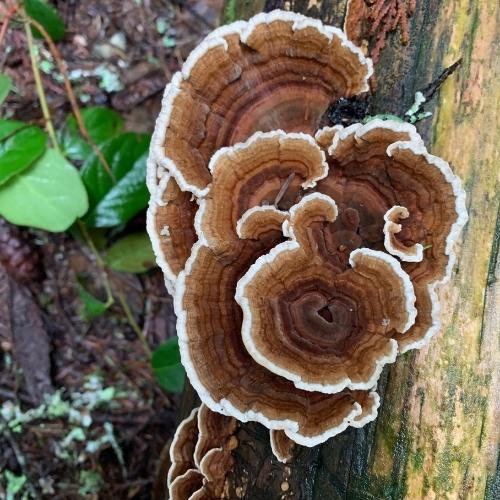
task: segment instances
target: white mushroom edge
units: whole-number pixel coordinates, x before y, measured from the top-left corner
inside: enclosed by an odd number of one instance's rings
[[[208,35],[189,55],[180,71],[174,74],[170,84],[166,86],[162,102],[161,110],[156,122],[155,129],[152,137],[149,156],[147,164],[147,185],[151,194],[155,192],[160,178],[164,175],[165,171],[170,171],[183,191],[190,191],[198,197],[204,197],[208,191],[207,187],[197,186],[188,182],[172,160],[165,154],[163,142],[170,123],[171,113],[180,90],[180,86],[183,80],[188,80],[193,67],[202,59],[207,52],[216,47],[221,47],[227,52],[228,44],[225,37],[237,34],[244,45],[257,26],[278,21],[290,22],[294,31],[310,28],[314,28],[331,41],[335,38],[348,50],[358,58],[359,64],[366,67],[365,77],[362,81],[359,89],[355,89],[355,93],[362,93],[369,89],[368,81],[373,73],[373,65],[371,59],[365,57],[360,49],[352,43],[340,29],[324,25],[319,21],[297,13],[275,10],[271,12],[258,14],[246,22],[240,21],[218,28]]]
[[[442,174],[446,181],[451,185],[455,198],[455,210],[457,217],[447,237],[445,254],[449,257],[444,278],[428,284],[428,289],[432,304],[432,313],[433,323],[422,339],[399,346],[399,350],[401,354],[413,349],[419,349],[426,345],[441,327],[440,314],[441,309],[438,294],[438,290],[449,281],[456,259],[454,247],[460,236],[462,230],[468,219],[466,204],[466,196],[460,178],[454,174],[449,164],[444,160],[428,152],[422,139],[414,125],[404,122],[399,122],[392,120],[374,119],[365,124],[355,124],[345,128],[337,133],[334,137],[331,145],[328,149],[329,154],[333,156],[342,142],[353,135],[355,139],[362,140],[363,136],[375,128],[383,128],[408,134],[408,140],[396,141],[388,146],[386,152],[389,157],[397,156],[398,151],[407,149],[417,156],[423,156],[430,168],[437,168]]]
[[[304,380],[298,373],[291,371],[284,365],[272,361],[263,353],[259,349],[253,338],[252,324],[253,320],[252,308],[246,292],[247,287],[251,286],[259,272],[277,259],[283,254],[297,250],[301,247],[294,236],[293,223],[295,213],[314,200],[322,200],[331,206],[331,213],[328,220],[333,221],[337,215],[337,207],[335,201],[328,196],[320,193],[312,193],[302,198],[302,200],[290,209],[290,219],[283,222],[283,234],[291,239],[279,244],[267,253],[259,257],[238,282],[235,295],[235,299],[243,311],[242,338],[247,351],[257,363],[274,373],[291,381],[299,389],[330,394],[335,394],[345,389],[356,390],[364,390],[371,389],[376,383],[384,366],[395,361],[398,350],[397,340],[390,339],[390,352],[376,360],[373,372],[365,382],[354,382],[347,376],[337,384],[321,383],[312,383]],[[364,248],[352,251],[349,260],[350,265],[355,269],[357,257],[361,255],[366,255],[378,259],[387,263],[394,274],[399,279],[404,290],[405,302],[402,306],[406,311],[408,316],[407,322],[402,330],[402,333],[406,331],[414,324],[417,312],[415,308],[415,296],[413,286],[407,273],[403,271],[399,262],[393,257],[383,252]]]

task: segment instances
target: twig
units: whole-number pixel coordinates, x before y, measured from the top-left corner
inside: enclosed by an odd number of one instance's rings
[[[27,462],[25,457],[21,449],[9,427],[8,423],[4,417],[0,413],[0,417],[2,424],[0,427],[4,433],[10,445],[23,474],[26,478],[26,487],[33,498],[40,498],[40,496],[35,488],[32,483],[30,478],[30,474],[27,467]]]
[[[18,9],[18,5],[14,4],[9,8],[5,14],[5,16],[2,25],[0,29],[0,49],[2,45],[7,32],[8,27],[10,22],[10,20],[17,10]]]
[[[453,74],[455,70],[459,67],[462,61],[462,57],[450,66],[444,69],[438,77],[430,83],[421,91],[416,92],[414,104],[412,106],[405,114],[405,118],[410,121],[411,124],[433,115],[429,112],[425,114],[423,111],[426,103],[433,97],[449,76]]]
[[[462,57],[450,66],[444,69],[440,75],[433,81],[422,90],[422,93],[427,101],[432,98],[435,93],[441,86],[445,82],[447,78],[453,74],[456,69],[460,66],[462,62]]]
[[[292,172],[285,181],[281,187],[275,198],[274,203],[275,207],[278,208],[278,206],[288,189],[296,174]]]
[[[110,306],[114,301],[113,295],[111,289],[105,264],[101,257],[101,256],[94,244],[93,240],[89,233],[85,224],[78,218],[77,223],[86,243],[92,252],[95,258],[101,274],[102,279],[102,283],[106,293],[106,306]]]
[[[151,359],[152,352],[146,339],[141,329],[135,320],[127,303],[125,298],[121,292],[117,292],[116,295],[127,317],[129,323],[132,328],[141,342],[146,353]]]
[[[85,141],[89,144],[99,160],[101,164],[114,183],[116,183],[116,179],[108,163],[98,146],[92,140],[83,120],[69,77],[66,66],[60,53],[57,47],[48,33],[40,23],[31,17],[27,17],[28,22],[39,31],[49,47],[49,50],[57,65],[60,73],[62,75],[65,87],[71,107],[81,134]]]
[[[24,24],[31,61],[33,75],[40,104],[45,122],[46,128],[50,138],[53,148],[60,152],[60,149],[56,137],[55,132],[43,87],[40,73],[38,65],[38,60],[34,45],[30,26],[28,22],[25,22]]]

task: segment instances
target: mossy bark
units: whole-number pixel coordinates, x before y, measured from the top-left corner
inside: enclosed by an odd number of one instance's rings
[[[377,420],[363,429],[350,429],[317,448],[300,448],[293,463],[285,466],[272,458],[267,430],[257,424],[244,424],[239,433],[240,445],[236,452],[237,466],[230,478],[230,497],[253,499],[298,498],[304,499],[499,498],[497,424],[499,384],[497,368],[499,320],[498,260],[499,236],[498,211],[499,202],[498,179],[498,63],[496,59],[498,4],[495,0],[421,0],[410,22],[410,43],[403,47],[399,31],[392,33],[376,67],[377,88],[373,100],[373,113],[393,113],[401,116],[413,101],[415,91],[424,87],[447,66],[462,56],[463,64],[446,83],[428,109],[434,112],[432,119],[417,124],[432,152],[447,159],[464,181],[470,220],[464,231],[459,253],[459,260],[450,285],[443,293],[442,330],[426,349],[405,354],[383,374],[378,386],[383,400]],[[342,25],[346,1],[311,0],[251,2],[228,0],[224,22],[247,17],[265,8],[282,7],[318,17],[331,24]]]

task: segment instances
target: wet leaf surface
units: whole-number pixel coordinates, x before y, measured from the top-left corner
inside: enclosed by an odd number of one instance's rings
[[[19,127],[19,122],[5,123],[3,129],[5,135],[10,135],[7,139],[0,143],[0,186],[16,175],[26,169],[42,156],[46,149],[46,134],[37,127],[31,126],[23,128]],[[2,135],[2,128],[0,128],[0,135]]]
[[[58,152],[53,149],[48,149],[43,156],[29,169],[23,172],[2,188],[0,199],[0,214],[14,224],[39,228],[55,232],[66,230],[74,222],[76,218],[84,215],[88,207],[87,194],[76,169]]]

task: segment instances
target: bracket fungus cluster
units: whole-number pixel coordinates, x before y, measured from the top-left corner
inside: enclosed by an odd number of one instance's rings
[[[170,450],[170,460],[171,464],[168,472],[167,481],[169,496],[170,500],[210,500],[222,497],[226,487],[225,480],[227,473],[232,469],[234,461],[232,452],[238,445],[237,439],[234,435],[237,428],[237,420],[211,411],[206,405],[202,404],[199,408],[194,409],[188,417],[182,421],[175,433]]]
[[[190,381],[202,400],[211,410],[244,421],[259,421],[271,430],[271,446],[282,461],[291,458],[292,442],[313,447],[350,426],[360,427],[376,417],[379,399],[375,386],[384,365],[395,361],[397,354],[423,346],[439,328],[438,288],[448,280],[454,261],[453,247],[467,218],[464,193],[459,180],[445,161],[428,153],[413,124],[375,119],[363,125],[325,127],[322,118],[332,101],[367,91],[372,63],[338,30],[296,14],[276,11],[218,29],[200,44],[168,86],[154,136],[148,167],[148,185],[151,192],[148,228],[159,263],[174,298],[182,360]]]

